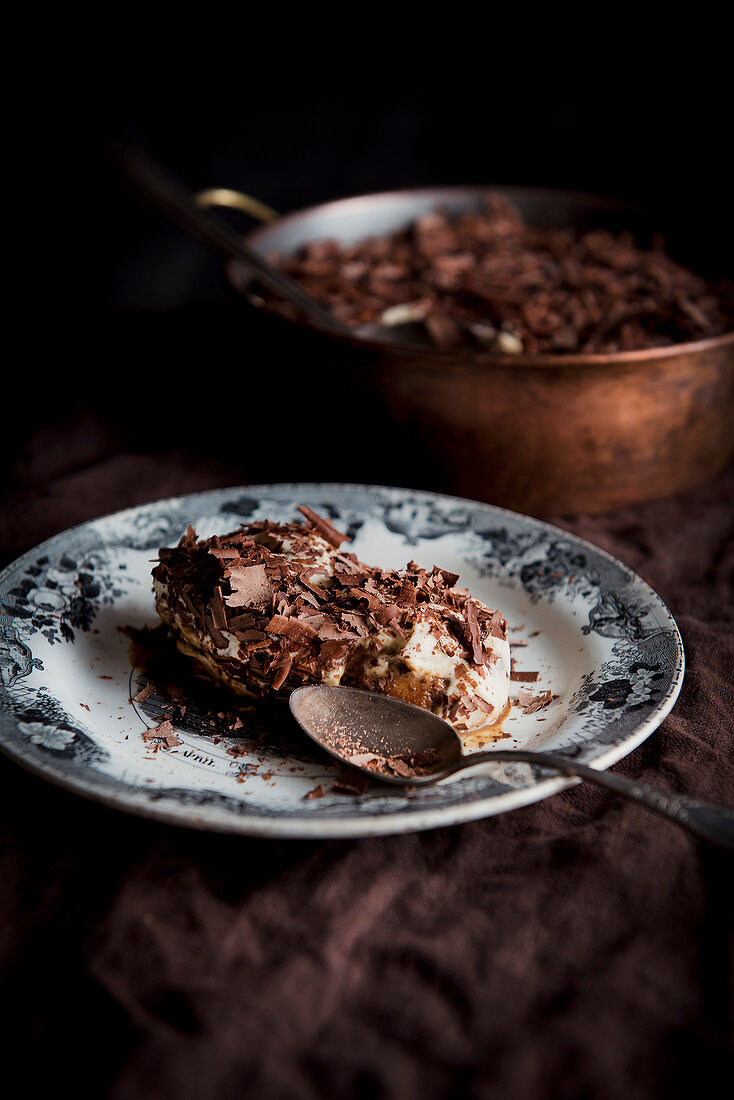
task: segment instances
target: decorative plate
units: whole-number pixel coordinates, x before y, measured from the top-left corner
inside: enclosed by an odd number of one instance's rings
[[[498,747],[530,747],[568,753],[601,768],[614,764],[651,734],[672,708],[683,680],[684,658],[679,630],[666,607],[650,587],[620,562],[585,541],[543,522],[486,505],[431,493],[381,487],[319,484],[253,486],[197,493],[126,510],[66,531],[26,554],[0,574],[0,749],[29,770],[70,790],[130,812],[192,827],[262,836],[341,837],[396,833],[458,823],[517,808],[552,794],[573,782],[524,764],[492,764],[436,786],[407,792],[374,784],[360,796],[332,790],[340,768],[314,754],[285,715],[275,720],[272,732],[246,718],[234,734],[226,696],[219,729],[204,721],[193,704],[175,722],[177,746],[157,748],[142,736],[170,713],[156,690],[140,703],[149,675],[143,656],[133,657],[128,629],[157,626],[149,575],[158,546],[175,543],[189,522],[203,538],[256,519],[294,520],[298,503],[308,504],[353,537],[352,550],[369,563],[398,568],[411,559],[430,569],[436,563],[461,575],[461,582],[488,605],[500,608],[509,620],[516,670],[539,673],[537,683],[513,683],[512,688],[552,693],[554,701],[541,709],[513,706]]]

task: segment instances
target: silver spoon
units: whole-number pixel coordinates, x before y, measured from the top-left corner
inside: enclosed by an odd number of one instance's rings
[[[491,762],[518,761],[588,780],[647,807],[701,837],[734,851],[734,810],[656,789],[608,771],[602,771],[559,755],[519,750],[494,749],[465,756],[458,735],[449,723],[427,711],[384,695],[346,687],[312,685],[295,689],[290,698],[290,711],[305,733],[335,759],[384,783],[415,787],[434,783],[454,774]],[[389,760],[427,753],[428,760],[406,776],[391,772]],[[386,762],[379,771],[365,765],[370,756]]]

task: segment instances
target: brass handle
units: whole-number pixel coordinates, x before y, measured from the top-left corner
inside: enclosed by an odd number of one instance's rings
[[[213,188],[201,191],[196,194],[195,198],[198,205],[206,208],[216,206],[234,209],[251,216],[264,223],[269,223],[277,220],[280,216],[276,211],[247,194],[227,188]]]

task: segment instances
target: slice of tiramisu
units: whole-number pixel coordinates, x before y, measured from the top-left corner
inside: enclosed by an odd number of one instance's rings
[[[199,541],[191,526],[175,548],[163,548],[153,573],[157,612],[170,629],[180,650],[194,658],[209,674],[239,693],[254,697],[287,696],[296,687],[306,683],[342,684],[382,692],[425,708],[450,721],[461,734],[497,724],[509,709],[510,656],[505,618],[457,586],[458,575],[436,567],[428,571],[411,562],[400,571],[366,565],[340,548],[346,540],[329,522],[306,507],[299,508],[309,524],[256,522],[229,534]]]

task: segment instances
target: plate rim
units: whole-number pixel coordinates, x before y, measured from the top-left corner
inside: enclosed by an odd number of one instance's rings
[[[262,817],[256,813],[236,815],[217,806],[207,807],[204,818],[195,807],[180,805],[159,805],[132,790],[108,790],[89,780],[57,771],[53,763],[30,758],[6,740],[0,730],[0,753],[31,774],[61,789],[98,804],[135,816],[171,825],[214,833],[278,839],[340,839],[403,834],[467,823],[528,806],[583,781],[577,778],[552,777],[528,786],[446,807],[409,809],[401,813],[360,819],[358,812],[344,818]],[[652,596],[668,618],[676,644],[677,658],[669,690],[643,722],[622,740],[585,762],[594,769],[605,770],[627,756],[657,730],[674,707],[681,692],[687,666],[681,630],[667,604],[645,579],[609,552],[586,539],[547,520],[474,499],[422,489],[365,483],[331,482],[275,482],[227,485],[156,498],[103,514],[62,529],[18,556],[0,570],[0,579],[58,539],[89,526],[133,513],[143,508],[238,491],[265,495],[271,489],[311,492],[334,490],[384,491],[473,506],[530,523],[549,532],[555,532],[603,556]]]

